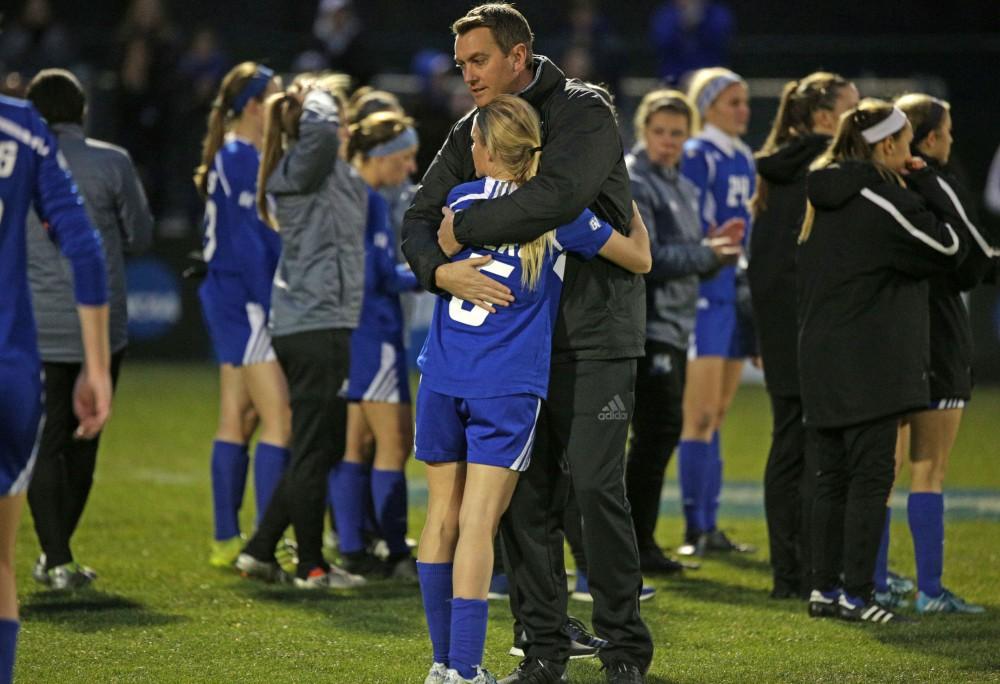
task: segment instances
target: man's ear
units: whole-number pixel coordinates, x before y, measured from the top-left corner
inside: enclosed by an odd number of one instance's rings
[[[523,43],[518,43],[512,47],[509,55],[513,61],[513,66],[516,72],[519,72],[527,68],[528,55],[527,46]]]

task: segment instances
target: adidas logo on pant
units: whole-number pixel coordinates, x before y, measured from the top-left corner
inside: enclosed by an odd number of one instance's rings
[[[602,421],[617,420],[628,420],[628,412],[626,407],[620,396],[616,394],[610,402],[606,404],[598,415],[598,420]]]

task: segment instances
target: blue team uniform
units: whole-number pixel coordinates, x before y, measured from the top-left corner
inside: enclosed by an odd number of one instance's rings
[[[409,268],[397,262],[395,233],[390,223],[390,210],[386,199],[368,187],[368,210],[365,237],[365,283],[361,314],[358,326],[351,335],[350,372],[347,395],[348,401],[368,401],[410,404],[410,395],[403,335],[403,317],[399,293],[419,289],[416,277]]]
[[[748,227],[743,244],[747,244],[751,219],[749,201],[755,190],[756,174],[751,150],[738,139],[727,135],[709,123],[702,132],[685,143],[680,170],[698,189],[703,233],[707,235],[711,228],[721,226],[731,218],[742,218]],[[726,266],[715,277],[700,284],[695,330],[689,353],[693,356],[719,356],[736,359],[751,355],[753,348],[752,331],[737,317],[736,266]]]
[[[0,394],[0,497],[25,491],[29,481],[43,414],[41,365],[27,277],[26,220],[29,209],[34,207],[49,234],[73,266],[75,299],[82,305],[95,306],[107,303],[107,278],[100,238],[90,223],[66,165],[59,154],[57,143],[34,108],[26,102],[0,96],[0,386],[3,390]]]
[[[574,222],[556,229],[556,248],[547,256],[534,291],[522,287],[518,244],[465,248],[451,259],[455,261],[488,255],[494,259],[480,271],[509,287],[516,301],[492,314],[456,297],[437,300],[429,333],[417,362],[422,372],[417,402],[415,449],[417,459],[432,463],[462,460],[524,471],[528,466],[540,401],[547,393],[553,329],[558,309],[567,250],[586,259],[593,258],[611,237],[611,227],[587,210]],[[456,186],[449,195],[448,205],[457,212],[476,202],[511,193],[516,185],[488,178]]]
[[[198,291],[204,316],[218,361],[239,366],[275,360],[267,325],[272,281],[281,249],[280,236],[260,219],[256,207],[256,194],[259,153],[250,143],[230,135],[216,155],[207,180],[208,197],[205,210],[203,252],[209,273]]]

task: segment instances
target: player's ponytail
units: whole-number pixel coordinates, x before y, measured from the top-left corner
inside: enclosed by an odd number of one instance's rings
[[[376,157],[388,151],[381,147],[405,135],[401,141],[401,145],[415,140],[416,132],[409,132],[414,126],[413,120],[401,112],[393,111],[378,111],[349,126],[350,137],[347,143],[346,154],[347,160],[357,167],[374,153]]]
[[[261,158],[258,172],[256,201],[259,214],[262,220],[277,231],[279,227],[271,211],[266,191],[267,180],[274,171],[283,155],[288,141],[298,137],[298,122],[302,112],[302,104],[296,96],[284,93],[276,93],[268,97],[264,106],[264,125]]]
[[[231,69],[223,79],[208,118],[207,130],[202,143],[201,162],[195,171],[193,179],[199,193],[204,199],[207,195],[207,179],[215,156],[223,144],[227,126],[239,116],[241,112],[234,112],[234,106],[239,96],[258,72],[259,64],[247,61],[239,64]]]
[[[515,183],[521,186],[537,174],[541,149],[541,134],[539,118],[534,109],[522,98],[511,95],[500,95],[477,112],[475,124],[483,143],[499,168]],[[519,255],[522,267],[522,285],[529,289],[534,289],[539,279],[546,256],[554,248],[554,231],[549,231],[529,243],[520,246]]]

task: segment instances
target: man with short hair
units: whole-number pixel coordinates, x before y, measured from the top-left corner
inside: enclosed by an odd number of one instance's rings
[[[564,675],[570,642],[561,629],[566,618],[567,593],[560,518],[571,480],[584,518],[584,542],[590,557],[589,580],[594,602],[593,628],[609,644],[600,652],[608,682],[643,682],[654,652],[650,635],[638,612],[638,595],[642,584],[636,543],[624,488],[624,451],[632,409],[637,357],[644,354],[645,301],[643,279],[599,258],[586,262],[567,255],[561,304],[555,330],[548,397],[539,417],[531,466],[520,480],[501,527],[511,585],[512,608],[527,632],[526,659],[504,682],[558,682]],[[474,8],[453,24],[456,62],[477,106],[484,106],[503,93],[519,94],[536,108],[542,120],[543,143],[538,175],[512,194],[439,219],[450,188],[476,177],[470,146],[474,110],[455,124],[423,180],[405,219],[403,251],[424,288],[441,296],[461,298],[492,313],[511,302],[510,290],[465,261],[449,262],[462,244],[524,244],[573,219],[587,206],[621,232],[626,232],[633,217],[629,180],[614,112],[607,92],[569,79],[547,58],[532,54],[533,35],[525,18],[508,3],[491,3]],[[469,378],[470,383],[489,383],[491,378]]]

